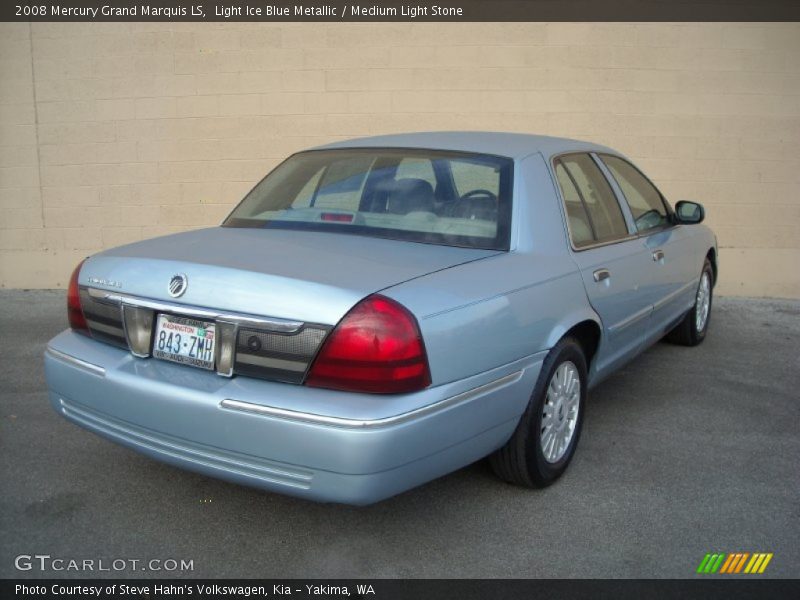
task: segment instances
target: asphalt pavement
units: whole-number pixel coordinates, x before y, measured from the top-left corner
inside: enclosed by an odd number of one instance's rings
[[[582,577],[691,577],[707,552],[769,552],[775,554],[763,577],[799,577],[800,569],[800,301],[716,299],[708,337],[699,348],[659,343],[591,392],[581,443],[569,471],[555,486],[536,492],[497,481],[484,461],[379,504],[363,508],[318,504],[229,484],[155,462],[80,429],[57,416],[48,404],[41,361],[47,340],[67,326],[63,292],[0,290],[0,577],[158,576],[299,578],[362,577]],[[100,572],[68,570],[70,560],[94,560],[95,570],[101,561],[110,569],[114,560],[161,560],[192,561],[193,571],[139,571],[140,567]],[[15,557],[38,554],[65,560],[62,571],[15,568]]]

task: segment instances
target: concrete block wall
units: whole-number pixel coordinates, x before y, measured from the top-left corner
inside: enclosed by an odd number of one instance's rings
[[[721,244],[720,294],[800,298],[800,23],[385,23],[279,24],[225,23],[4,23],[0,27],[0,284],[7,288],[64,287],[74,264],[82,257],[115,245],[180,230],[218,224],[248,189],[283,157],[298,149],[346,137],[404,131],[458,129],[506,130],[583,138],[613,146],[636,160],[671,200],[694,199],[703,202]]]

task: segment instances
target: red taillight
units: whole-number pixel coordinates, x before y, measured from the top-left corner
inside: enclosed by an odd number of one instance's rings
[[[325,341],[310,370],[305,383],[310,386],[349,391],[376,393],[407,393],[425,388],[431,383],[426,353],[416,320],[410,312],[394,300],[378,295],[372,295],[356,305],[342,320]]]
[[[82,310],[79,292],[78,279],[80,271],[84,261],[80,262],[73,272],[69,282],[67,297],[68,318],[70,327],[74,330],[88,334],[88,326]]]

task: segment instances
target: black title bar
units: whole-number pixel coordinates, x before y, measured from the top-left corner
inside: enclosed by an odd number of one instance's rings
[[[800,3],[796,0],[452,0],[420,1],[368,0],[363,3],[339,0],[325,1],[316,0],[291,2],[263,0],[158,0],[147,1],[119,0],[94,1],[80,0],[64,0],[22,1],[6,0],[0,4],[0,21],[84,21],[167,21],[336,22],[492,22],[573,21],[800,21]]]
[[[753,578],[712,577],[681,580],[465,580],[421,579],[389,580],[255,580],[200,580],[178,579],[173,580],[119,579],[3,580],[0,584],[0,597],[7,599],[35,598],[48,600],[123,599],[172,600],[187,598],[202,600],[229,600],[233,598],[268,598],[302,600],[366,599],[385,600],[451,600],[571,599],[669,599],[701,598],[705,600],[764,599],[777,600],[800,597],[800,581]]]

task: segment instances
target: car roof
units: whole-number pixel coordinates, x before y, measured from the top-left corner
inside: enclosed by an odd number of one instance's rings
[[[348,139],[317,147],[313,150],[351,148],[417,148],[435,150],[448,150],[481,153],[520,159],[535,153],[540,153],[547,157],[570,151],[586,151],[618,153],[610,148],[600,145],[573,139],[520,133],[475,131],[444,131],[442,132],[421,132],[396,134]]]

